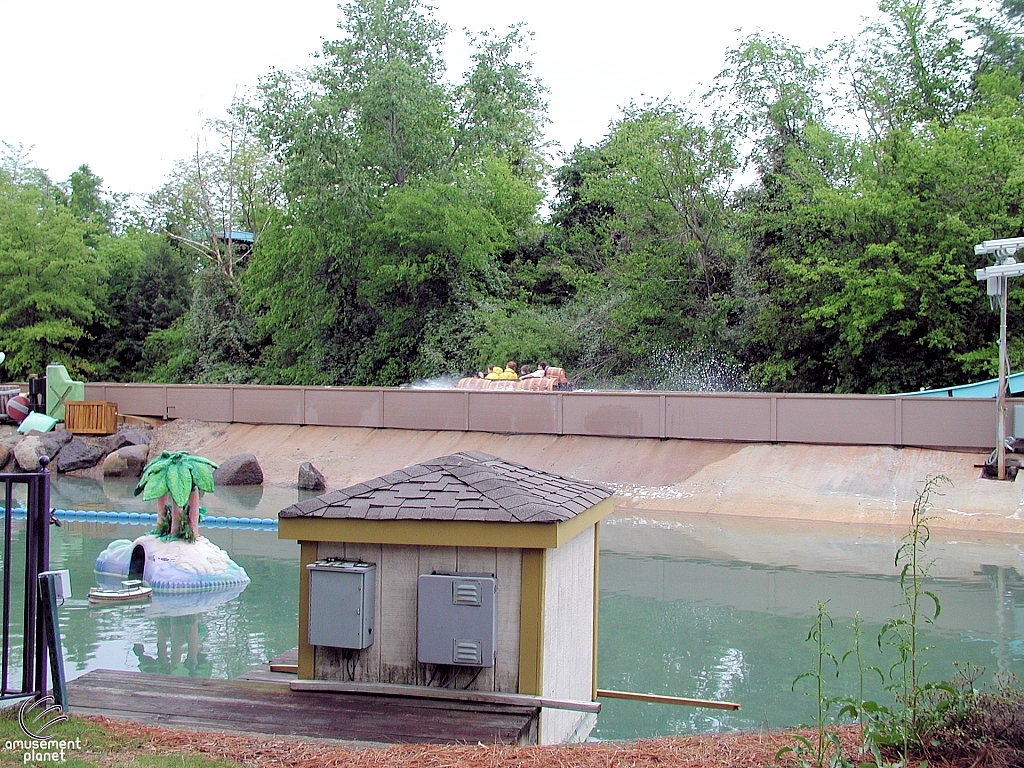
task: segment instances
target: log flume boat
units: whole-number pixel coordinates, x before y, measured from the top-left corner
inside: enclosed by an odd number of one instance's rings
[[[566,378],[564,369],[555,367],[548,367],[545,376],[511,380],[499,379],[495,380],[476,377],[466,377],[459,380],[455,388],[485,391],[514,391],[537,392],[571,391],[573,387],[570,381]]]

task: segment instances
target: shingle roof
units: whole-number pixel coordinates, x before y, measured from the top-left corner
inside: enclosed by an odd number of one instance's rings
[[[549,523],[569,520],[610,496],[611,492],[600,486],[534,469],[478,451],[468,451],[438,458],[404,468],[375,479],[297,503],[280,511],[280,518],[309,517],[378,520],[399,519]]]

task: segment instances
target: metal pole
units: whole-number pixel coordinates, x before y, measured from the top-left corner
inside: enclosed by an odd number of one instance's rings
[[[3,619],[2,636],[2,660],[0,660],[0,698],[8,693],[10,640],[11,578],[13,568],[11,564],[12,532],[13,480],[4,479],[5,493],[4,548],[3,550],[4,568],[2,578],[2,588],[3,592],[2,603]]]
[[[37,632],[38,622],[38,591],[37,574],[46,568],[39,563],[38,521],[36,512],[38,507],[39,491],[36,476],[30,475],[27,479],[26,521],[25,532],[26,546],[24,615],[23,638],[24,655],[22,669],[22,691],[26,693],[39,692],[41,688],[42,672],[37,676],[36,664],[37,658],[45,649],[39,648],[38,643],[42,640]]]
[[[49,457],[44,455],[39,458],[40,465],[39,476],[35,479],[38,485],[37,498],[37,508],[29,513],[36,516],[39,522],[37,567],[34,574],[36,590],[36,599],[38,599],[38,574],[49,569],[49,532],[51,515],[50,510],[50,478],[48,469]],[[36,619],[37,623],[36,630],[37,643],[36,648],[36,663],[37,689],[40,695],[45,695],[47,688],[46,666],[48,653],[48,640],[45,628],[45,618],[42,611],[38,609]]]
[[[1008,293],[1008,276],[999,276],[1000,286],[1000,328],[999,351],[999,378],[997,396],[997,423],[996,428],[997,448],[997,476],[999,480],[1006,480],[1006,456],[1005,439],[1007,368],[1007,315]]]
[[[57,608],[57,589],[55,584],[57,577],[53,572],[39,574],[40,607],[47,644],[55,704],[60,706],[63,712],[68,712],[66,682]]]

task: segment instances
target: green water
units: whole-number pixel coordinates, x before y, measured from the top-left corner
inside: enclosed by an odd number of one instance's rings
[[[900,599],[898,575],[891,561],[899,539],[894,530],[681,517],[654,513],[638,517],[621,512],[603,523],[599,620],[599,688],[734,701],[743,707],[737,712],[604,700],[595,737],[618,738],[798,724],[809,720],[815,704],[801,688],[791,691],[792,680],[812,667],[813,653],[805,639],[818,602],[826,600],[835,623],[835,653],[840,657],[853,641],[848,625],[857,614],[863,618],[869,665],[882,663],[873,639]],[[60,609],[68,678],[98,667],[224,678],[234,677],[297,644],[298,545],[278,540],[276,531],[206,528],[203,532],[249,572],[252,582],[240,593],[222,602],[209,594],[174,601],[155,599],[151,605],[90,607],[85,599],[97,554],[113,539],[139,536],[146,527],[70,520],[51,530],[51,568],[69,568],[75,596]],[[945,536],[937,533],[929,549],[937,559],[932,585],[944,608],[936,624],[926,628],[930,680],[950,676],[956,661],[1024,675],[1024,537]],[[55,486],[53,507],[149,511],[130,495],[130,486],[71,483],[61,477]],[[295,491],[269,488],[243,497],[206,498],[212,514],[269,517],[298,498]],[[832,693],[854,693],[855,668],[847,664]],[[19,533],[15,538],[15,553],[24,545]]]

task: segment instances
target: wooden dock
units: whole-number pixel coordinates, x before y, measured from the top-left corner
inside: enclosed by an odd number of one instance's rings
[[[172,728],[286,735],[379,744],[398,743],[526,743],[535,731],[539,709],[526,706],[391,696],[293,691],[286,683],[295,676],[268,670],[253,676],[274,682],[204,679],[96,669],[68,683],[68,699],[73,715],[98,715]]]

